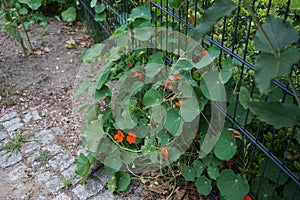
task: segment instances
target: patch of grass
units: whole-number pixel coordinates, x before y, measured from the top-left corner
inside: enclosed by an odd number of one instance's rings
[[[24,143],[25,143],[33,141],[39,141],[39,139],[28,139],[23,136],[21,132],[17,132],[14,138],[9,139],[8,143],[5,144],[0,146],[0,151],[4,151],[4,150],[8,151],[12,153],[15,152],[15,153],[19,152]],[[1,141],[0,139],[0,144],[2,144],[4,143],[4,139],[2,139]]]

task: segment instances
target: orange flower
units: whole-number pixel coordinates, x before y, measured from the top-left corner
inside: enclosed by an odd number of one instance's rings
[[[122,131],[120,130],[118,130],[117,134],[114,135],[114,139],[118,141],[117,142],[121,143],[123,141],[124,137],[124,135]]]
[[[128,64],[129,67],[132,67],[133,65],[132,61],[131,60]]]
[[[137,70],[133,72],[132,71],[132,75],[134,78],[138,77],[141,81],[143,78],[143,76],[140,70]]]
[[[208,52],[207,50],[203,50],[201,53],[201,58],[205,56]]]
[[[168,152],[170,148],[168,147],[162,147],[159,152],[159,154],[163,154],[163,156],[166,160],[167,158],[168,160],[169,156]]]
[[[151,0],[147,0],[147,3],[150,4]]]
[[[252,200],[251,196],[247,195],[242,199],[245,200]]]
[[[172,84],[171,86],[172,82],[168,77],[168,79],[164,81],[165,86],[164,87],[164,91],[166,91],[166,89],[171,90],[173,89]]]
[[[130,145],[131,144],[134,143],[136,140],[136,136],[133,132],[129,132],[127,137],[126,138],[126,139]]]
[[[182,101],[178,101],[180,102],[175,102],[175,106],[180,107],[182,107]]]
[[[179,74],[175,74],[174,76],[174,80],[180,80],[181,78]]]

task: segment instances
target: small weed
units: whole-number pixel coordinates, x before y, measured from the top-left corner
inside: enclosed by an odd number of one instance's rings
[[[27,197],[26,199],[29,200],[32,198],[32,189],[31,188],[28,190]]]
[[[63,185],[62,188],[64,188],[68,189],[70,185],[71,185],[73,181],[76,176],[77,175],[73,173],[70,177],[71,178],[65,179],[62,180]]]
[[[14,151],[16,153],[19,152],[23,144],[28,142],[35,141],[39,141],[39,139],[28,139],[24,138],[24,137],[21,132],[18,132],[13,138],[9,139],[8,143],[2,146],[0,146],[0,151],[4,151],[5,150],[11,152],[11,154],[9,156],[9,158]],[[0,139],[0,144],[3,144],[4,140],[3,138],[1,141]]]

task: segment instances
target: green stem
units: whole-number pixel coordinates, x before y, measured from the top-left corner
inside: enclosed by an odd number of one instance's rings
[[[293,92],[296,100],[299,108],[300,108],[300,100],[295,86],[291,78],[288,76],[288,81],[291,86]]]
[[[247,0],[242,1],[244,2],[244,7],[245,5],[246,10],[248,10],[253,20],[253,21],[257,27],[261,32],[267,43],[273,54],[277,60],[280,60],[280,56],[278,54],[276,50],[273,46],[270,39],[265,31],[262,27],[262,26],[259,21],[252,9],[249,6]]]

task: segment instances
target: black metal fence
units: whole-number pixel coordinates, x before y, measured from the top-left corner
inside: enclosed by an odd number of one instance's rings
[[[227,121],[232,127],[240,132],[252,144],[247,148],[248,154],[247,158],[240,157],[234,161],[237,163],[247,163],[247,169],[245,173],[249,176],[258,169],[261,175],[250,182],[251,188],[251,196],[255,199],[278,199],[276,193],[280,194],[285,199],[300,199],[300,149],[299,145],[300,139],[300,129],[297,125],[291,128],[275,129],[258,120],[251,114],[249,110],[242,108],[238,103],[239,95],[241,88],[246,87],[250,93],[250,97],[254,96],[255,84],[252,75],[255,70],[253,63],[258,52],[253,47],[253,37],[255,33],[255,27],[250,16],[246,14],[245,10],[241,7],[241,0],[235,0],[238,6],[231,16],[225,17],[221,20],[212,29],[204,38],[202,46],[206,47],[211,46],[217,46],[220,50],[219,63],[219,67],[222,67],[222,60],[228,57],[232,59],[235,66],[235,78],[237,83],[235,86],[235,91],[231,97],[235,100],[234,106],[230,106],[225,114]],[[207,8],[211,5],[213,1],[205,0],[183,1],[179,9],[170,8],[169,3],[174,1],[162,0],[150,0],[150,5],[153,16],[152,23],[156,26],[162,26],[188,34],[192,30],[199,24],[199,16]],[[90,7],[90,1],[83,0],[79,0],[82,11],[89,24],[96,23],[93,27],[94,31],[101,36],[99,40],[108,38],[117,27],[127,23],[127,19],[132,8],[146,2],[144,1],[117,1],[103,0],[100,2],[106,5],[106,20],[97,23],[93,21],[94,11]],[[299,26],[299,4],[293,5],[290,0],[271,1],[263,0],[257,1],[253,0],[250,5],[262,21],[270,14],[275,15],[293,23]],[[264,101],[279,101],[283,103],[295,101],[295,97],[286,79],[273,81],[273,91],[267,96],[263,96]],[[300,65],[291,67],[290,76],[300,89]],[[272,181],[267,184],[265,182],[264,176],[271,177]],[[242,151],[246,148],[242,141],[239,150]],[[283,179],[288,179],[282,185]]]

